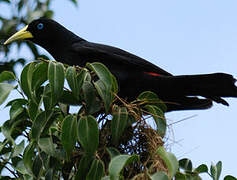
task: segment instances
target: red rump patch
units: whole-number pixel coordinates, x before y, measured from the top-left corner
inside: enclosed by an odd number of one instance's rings
[[[146,74],[154,76],[162,76],[160,74],[148,72],[143,72]]]

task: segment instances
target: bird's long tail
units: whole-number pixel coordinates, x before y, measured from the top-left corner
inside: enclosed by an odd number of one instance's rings
[[[229,105],[222,97],[237,97],[237,88],[235,85],[236,79],[234,79],[232,75],[227,74],[223,73],[213,73],[215,74],[192,75],[170,76],[163,77],[157,78],[159,85],[154,85],[154,89],[156,86],[156,93],[164,95],[163,99],[168,99],[174,100],[179,103],[185,106],[193,105],[193,108],[191,107],[188,109],[204,109],[210,107],[211,102],[207,100],[210,99],[220,104]],[[188,97],[190,96],[203,96],[207,99],[199,99],[195,97]],[[181,108],[181,109],[185,109],[185,107]]]

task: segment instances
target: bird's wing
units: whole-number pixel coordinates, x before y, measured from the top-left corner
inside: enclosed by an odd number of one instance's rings
[[[92,62],[98,60],[98,61],[103,63],[107,66],[110,66],[111,64],[115,64],[123,66],[123,65],[127,66],[131,66],[131,68],[135,68],[140,70],[138,71],[142,71],[145,73],[152,75],[160,75],[171,76],[173,75],[155,65],[139,57],[121,49],[114,47],[106,45],[88,42],[89,41],[81,41],[79,42],[73,43],[72,47],[73,51],[77,53],[80,57],[85,59],[88,62]]]

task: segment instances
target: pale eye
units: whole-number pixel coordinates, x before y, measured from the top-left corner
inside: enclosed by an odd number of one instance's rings
[[[44,27],[45,26],[41,23],[40,22],[37,26],[38,31],[39,30],[42,30]]]

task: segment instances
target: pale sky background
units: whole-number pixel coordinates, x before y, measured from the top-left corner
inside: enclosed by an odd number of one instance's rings
[[[60,1],[53,1],[52,6],[55,11],[54,19],[78,35],[90,41],[116,46],[142,57],[168,71],[175,75],[192,74],[223,72],[232,74],[237,78],[237,0],[192,0],[173,0],[148,0],[150,1],[126,0],[113,1],[109,0],[80,0],[78,9],[66,0]],[[221,159],[223,166],[222,177],[229,174],[237,177],[236,154],[237,150],[236,135],[237,120],[236,116],[237,112],[237,99],[230,98],[228,101],[231,106],[227,107],[216,103],[210,110],[173,112],[166,114],[167,120],[169,124],[194,115],[196,116],[182,122],[172,125],[168,145],[170,150],[180,159],[186,157],[192,160],[194,167],[204,163],[210,166],[212,162],[216,163]],[[204,179],[211,179],[203,175]]]

